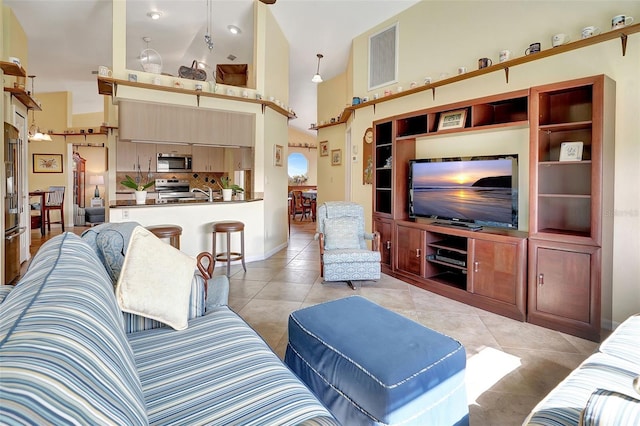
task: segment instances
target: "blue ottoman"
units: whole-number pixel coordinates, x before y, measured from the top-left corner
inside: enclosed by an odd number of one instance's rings
[[[289,318],[289,340],[284,361],[310,388],[324,403],[339,421],[346,425],[468,425],[469,421],[464,376],[466,356],[464,347],[458,342],[358,296],[352,296],[303,309],[292,313]]]

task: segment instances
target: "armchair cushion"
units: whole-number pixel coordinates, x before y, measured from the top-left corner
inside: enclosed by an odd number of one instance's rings
[[[361,236],[358,235],[358,219],[354,217],[338,217],[336,218],[326,218],[324,222],[324,229],[325,241],[324,246],[325,250],[348,249],[361,249],[360,240]]]
[[[132,233],[127,252],[116,289],[116,295],[120,308],[124,311],[144,316],[164,323],[177,330],[182,330],[188,327],[189,302],[191,291],[191,283],[196,265],[196,259],[186,255],[173,247],[165,243],[143,227],[136,227]]]

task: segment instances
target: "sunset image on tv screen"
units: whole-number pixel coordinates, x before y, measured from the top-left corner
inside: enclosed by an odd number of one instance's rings
[[[495,160],[427,162],[416,162],[412,164],[413,209],[415,214],[421,216],[434,216],[484,222],[497,222],[507,224],[513,224],[514,204],[517,195],[512,180],[514,163],[512,159],[497,159]]]

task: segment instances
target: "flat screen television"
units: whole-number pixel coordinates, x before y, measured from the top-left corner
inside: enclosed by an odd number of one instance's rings
[[[510,228],[518,228],[518,160],[517,155],[487,157],[423,159],[409,160],[409,211],[412,218],[422,217],[437,219],[437,223],[448,225],[458,225],[476,228],[484,226]]]

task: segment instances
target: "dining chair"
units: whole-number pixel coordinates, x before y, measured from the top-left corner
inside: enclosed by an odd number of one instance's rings
[[[50,193],[48,193],[44,204],[42,207],[41,215],[47,226],[47,230],[51,232],[51,223],[55,224],[60,223],[62,227],[62,231],[65,232],[64,221],[64,200],[65,186],[50,186],[49,189]],[[52,222],[50,215],[51,210],[60,212],[60,220]]]
[[[304,217],[312,215],[312,208],[310,200],[307,199],[302,196],[302,191],[298,190],[294,190],[292,193],[294,201],[293,214],[294,221],[297,214],[301,214],[300,220],[302,221]]]

